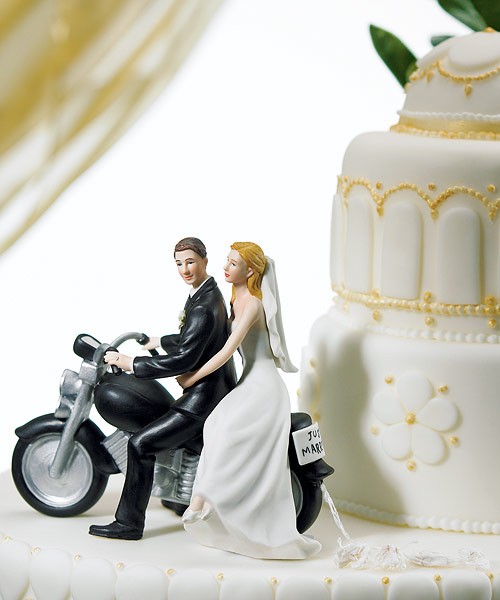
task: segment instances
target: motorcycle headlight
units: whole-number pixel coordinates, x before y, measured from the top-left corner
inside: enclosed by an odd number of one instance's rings
[[[81,385],[81,380],[76,372],[68,369],[64,369],[60,382],[59,389],[60,396],[76,396]]]

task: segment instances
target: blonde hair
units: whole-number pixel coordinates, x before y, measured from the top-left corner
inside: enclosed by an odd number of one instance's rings
[[[267,261],[263,251],[260,246],[252,242],[235,242],[230,247],[238,253],[248,266],[253,269],[253,274],[247,279],[247,286],[250,293],[262,301],[262,294],[261,287],[263,275],[266,267]],[[235,290],[233,285],[231,304],[235,298]]]

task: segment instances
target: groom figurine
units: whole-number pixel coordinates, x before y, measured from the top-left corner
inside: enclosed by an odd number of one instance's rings
[[[180,333],[151,339],[145,347],[151,349],[160,346],[166,351],[166,355],[130,357],[114,351],[107,351],[105,361],[132,373],[116,377],[108,373],[96,389],[95,404],[102,417],[116,427],[133,433],[128,442],[126,478],[114,522],[105,526],[92,525],[89,531],[92,535],[123,539],[140,539],[143,534],[146,510],[152,488],[156,453],[178,447],[202,433],[204,421],[222,398],[235,386],[235,375],[232,361],[185,390],[177,401],[155,380],[164,377],[174,377],[187,372],[197,370],[223,347],[227,339],[227,311],[222,295],[214,279],[206,274],[207,252],[204,244],[196,237],[183,238],[175,247],[174,256],[179,273],[184,281],[192,287],[180,320]]]

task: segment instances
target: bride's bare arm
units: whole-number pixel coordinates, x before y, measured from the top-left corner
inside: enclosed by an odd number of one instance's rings
[[[262,303],[256,298],[252,296],[247,300],[244,306],[236,324],[222,349],[198,370],[190,374],[183,374],[176,379],[183,388],[190,387],[200,379],[210,374],[225,364],[232,356],[244,339],[249,330],[259,319],[262,309]]]

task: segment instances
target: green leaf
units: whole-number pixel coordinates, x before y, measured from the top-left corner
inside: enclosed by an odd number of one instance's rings
[[[453,37],[452,35],[434,35],[436,36],[432,36],[430,40],[432,45],[434,47],[447,40]]]
[[[498,31],[500,30],[500,5],[498,0],[473,0],[473,3],[478,12],[482,17],[485,21],[486,25]]]
[[[476,0],[438,0],[439,5],[448,13],[475,31],[483,31],[487,26],[486,21],[476,7]],[[484,0],[483,4],[488,5],[489,3],[496,4],[498,0]]]
[[[410,50],[406,47],[404,43],[391,33],[374,25],[370,25],[370,33],[372,41],[377,52],[403,88],[407,82],[409,75],[415,69],[414,65],[416,58]]]

